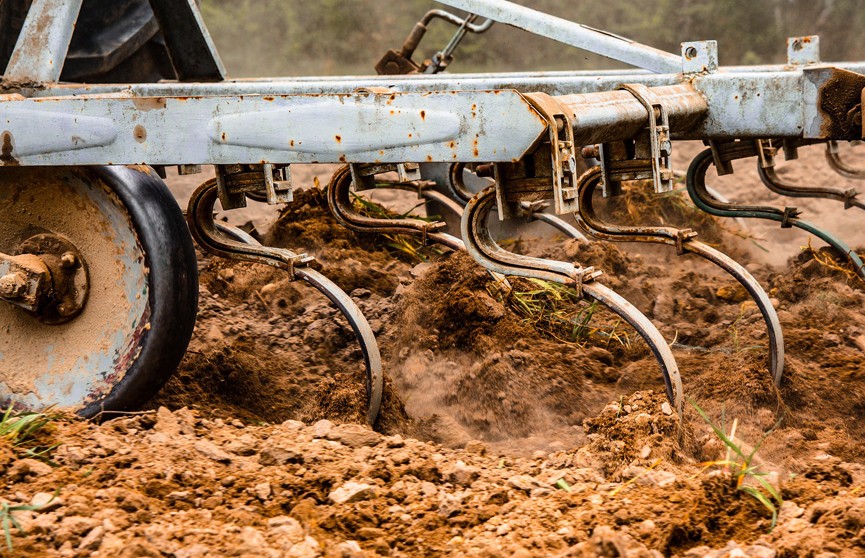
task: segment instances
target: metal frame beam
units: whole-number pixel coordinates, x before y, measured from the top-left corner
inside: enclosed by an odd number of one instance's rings
[[[4,81],[27,82],[55,82],[59,80],[75,25],[83,0],[34,0],[28,12],[12,54],[3,75]]]

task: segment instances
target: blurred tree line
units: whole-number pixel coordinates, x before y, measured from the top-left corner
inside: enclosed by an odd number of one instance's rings
[[[527,6],[678,54],[682,41],[713,39],[718,40],[720,61],[723,65],[777,63],[785,62],[785,41],[787,36],[820,35],[823,60],[865,60],[865,48],[857,30],[865,29],[865,0],[642,0],[606,0],[600,3],[569,0],[517,0]],[[368,74],[387,49],[398,49],[416,21],[430,8],[448,8],[431,0],[201,0],[204,17],[231,76],[245,76]],[[460,46],[451,72],[481,71],[560,70],[615,68],[615,63],[503,25],[496,25],[484,35],[468,35]],[[454,30],[451,26],[435,20],[414,58],[428,57],[444,46]]]

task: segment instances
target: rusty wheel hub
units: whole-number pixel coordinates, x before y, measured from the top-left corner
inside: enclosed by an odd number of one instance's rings
[[[25,309],[43,323],[51,325],[66,323],[81,313],[87,300],[89,285],[87,266],[82,254],[70,240],[57,234],[44,233],[35,235],[23,241],[15,250],[15,257],[0,253],[0,300]]]

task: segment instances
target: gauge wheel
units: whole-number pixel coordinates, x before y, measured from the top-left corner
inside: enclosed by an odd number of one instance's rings
[[[198,293],[197,266],[193,244],[180,209],[162,180],[148,167],[107,166],[103,167],[0,167],[0,252],[9,255],[34,254],[48,262],[51,250],[61,246],[62,256],[77,274],[69,308],[60,303],[36,312],[0,300],[0,405],[35,411],[51,408],[90,417],[102,412],[134,410],[154,395],[176,369],[190,340],[196,317]]]

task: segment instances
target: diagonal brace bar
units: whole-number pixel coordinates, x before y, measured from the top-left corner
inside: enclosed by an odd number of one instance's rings
[[[57,82],[60,77],[76,22],[83,0],[34,0],[28,12],[21,31],[3,76],[3,80],[22,82]]]
[[[438,2],[499,22],[507,24],[544,37],[640,68],[646,69],[656,73],[669,73],[676,74],[682,72],[682,60],[679,56],[663,51],[605,32],[599,31],[583,25],[550,15],[504,0],[437,0]]]

